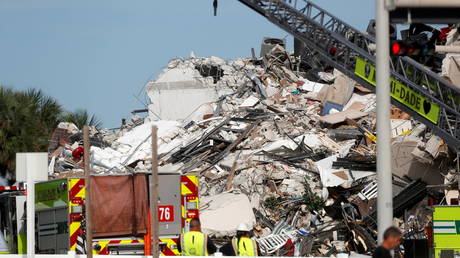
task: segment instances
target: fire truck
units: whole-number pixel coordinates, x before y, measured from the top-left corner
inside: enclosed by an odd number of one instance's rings
[[[87,194],[85,190],[85,182],[83,178],[73,177],[75,178],[66,178],[37,183],[35,187],[36,233],[36,254],[63,254],[73,251],[80,253],[85,253],[85,201]],[[199,216],[198,174],[188,174],[160,172],[158,176],[159,180],[159,199],[158,208],[159,230],[159,240],[161,255],[166,256],[174,256],[179,255],[178,247],[180,234],[188,230],[190,220]],[[116,236],[93,238],[93,254],[105,255],[112,254],[151,254],[150,245],[150,231],[134,235],[123,234]],[[9,234],[9,236],[15,236],[18,240],[14,241],[19,248],[11,249],[15,253],[21,253],[18,249],[25,250],[25,232],[20,238],[19,229]],[[107,195],[106,205],[110,207],[117,204],[118,200]],[[8,219],[2,217],[2,221],[15,225],[17,216],[9,215]],[[25,206],[25,195],[24,202],[20,203],[16,200],[9,203],[9,207]],[[145,196],[141,196],[144,200],[148,200],[149,195],[147,191]],[[142,174],[148,178],[146,183],[151,177],[147,174]],[[150,225],[150,215],[148,221]]]
[[[452,257],[458,257],[460,254],[460,205],[441,205],[439,206],[433,206],[433,242],[434,248],[435,258]]]
[[[26,223],[25,216],[25,203],[26,199],[25,192],[25,188],[21,186],[15,186],[3,187],[0,187],[0,232],[3,243],[0,243],[0,254],[26,254],[26,236],[25,227]]]

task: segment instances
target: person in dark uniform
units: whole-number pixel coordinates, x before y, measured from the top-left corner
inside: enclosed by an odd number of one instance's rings
[[[372,258],[392,258],[392,256],[391,251],[396,249],[400,244],[401,240],[401,235],[402,235],[401,231],[397,228],[393,226],[385,230],[384,235],[383,234],[384,239],[380,246],[376,248],[374,252],[373,253]]]

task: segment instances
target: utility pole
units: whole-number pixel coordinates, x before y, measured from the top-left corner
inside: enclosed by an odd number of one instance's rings
[[[91,258],[93,257],[92,250],[92,241],[93,237],[92,232],[91,204],[91,171],[90,162],[91,164],[90,155],[90,147],[89,130],[89,126],[85,125],[83,129],[84,156],[84,163],[85,185],[85,209],[86,231],[86,251],[87,257]]]
[[[376,0],[376,44],[377,48],[376,55],[376,78],[377,124],[377,181],[378,185],[377,208],[378,238],[380,243],[383,239],[383,234],[386,229],[392,225],[393,218],[392,173],[391,146],[391,136],[390,113],[391,106],[390,91],[390,63],[389,48],[390,44],[389,35],[389,13],[385,6],[385,0]]]
[[[152,247],[151,246],[152,253],[152,257],[159,257],[159,244],[158,242],[159,238],[159,234],[158,229],[159,231],[158,218],[158,202],[159,198],[158,189],[158,167],[157,140],[158,142],[157,132],[158,130],[156,126],[153,126],[151,131],[152,159],[152,173],[150,183],[150,201],[151,227],[152,237],[151,241]]]

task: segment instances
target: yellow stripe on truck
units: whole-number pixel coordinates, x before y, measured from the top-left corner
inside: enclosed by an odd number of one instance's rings
[[[72,212],[72,207],[80,205],[72,202],[72,198],[75,197],[80,198],[84,200],[85,198],[85,188],[83,187],[72,197],[70,194],[71,190],[79,183],[82,183],[79,181],[84,179],[69,179],[68,182],[69,188],[68,186],[69,191],[69,214],[73,213]],[[73,236],[81,227],[81,222],[76,221],[69,224],[69,237]],[[70,250],[75,251],[76,249],[76,242],[72,243],[70,243]]]
[[[176,256],[180,256],[180,252],[177,249],[177,245],[180,243],[176,243],[173,239],[159,239],[160,243],[166,243],[166,249],[160,252],[160,255],[163,256],[170,256],[174,254]]]

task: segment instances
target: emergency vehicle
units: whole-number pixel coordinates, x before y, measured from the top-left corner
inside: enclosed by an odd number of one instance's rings
[[[433,246],[435,254],[435,258],[452,257],[456,257],[460,256],[460,206],[456,205],[445,205],[441,206],[433,206]]]
[[[25,206],[26,199],[24,186],[12,186],[8,187],[0,187],[0,254],[26,254],[26,236],[25,227],[26,223]]]
[[[85,188],[85,180],[81,178],[66,178],[37,183],[35,189],[36,231],[36,252],[44,254],[64,254],[71,250],[80,253],[84,253],[84,224],[85,218],[84,214],[86,193]],[[198,174],[165,173],[160,172],[158,176],[159,180],[159,204],[158,208],[159,230],[159,240],[161,255],[166,256],[175,256],[180,254],[177,248],[180,243],[179,238],[181,233],[188,231],[190,220],[199,216],[198,179]],[[93,253],[101,255],[114,254],[151,254],[150,245],[150,231],[145,235],[127,236],[93,239]],[[8,242],[16,242],[16,247],[12,246],[11,253],[25,253],[25,230],[23,235],[19,234],[20,230],[10,230],[18,224],[16,220],[17,216],[10,212],[2,212],[1,224],[8,224],[8,238],[17,238],[18,240]],[[24,199],[21,203],[13,199],[5,205],[10,210],[19,206],[23,207],[22,214],[25,206],[25,195],[21,194]],[[25,214],[22,220],[25,226]]]

